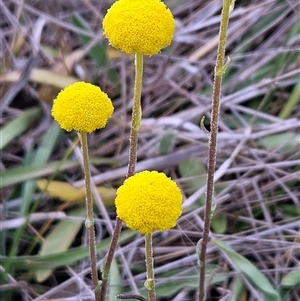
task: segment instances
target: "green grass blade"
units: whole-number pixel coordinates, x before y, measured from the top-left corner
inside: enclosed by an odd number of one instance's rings
[[[31,157],[26,165],[27,166],[43,165],[47,162],[60,136],[62,132],[58,125],[56,123],[48,129],[43,138],[35,154],[31,151],[29,155]],[[23,188],[24,193],[23,194],[23,200],[20,212],[21,216],[27,215],[28,209],[30,205],[33,198],[33,195],[36,188],[36,182],[31,179],[24,183]]]
[[[58,139],[59,135],[61,131],[56,123],[54,126],[50,127],[44,136],[39,147],[35,153],[33,151],[31,147],[27,150],[25,164],[30,166],[34,166],[37,164],[43,164],[47,162],[51,154]],[[34,180],[28,180],[23,183],[22,188],[22,192],[21,197],[23,201],[20,208],[20,216],[25,216],[28,222],[31,213],[35,211],[35,207],[39,204],[37,203],[30,209],[32,199],[34,198],[34,193],[36,188],[36,184]],[[22,227],[18,228],[14,235],[13,242],[9,253],[9,257],[5,264],[5,271],[10,272],[11,257],[15,255],[17,251],[18,245],[27,224],[27,221]]]
[[[294,88],[288,100],[281,111],[279,115],[280,118],[284,119],[288,118],[293,111],[296,107],[299,102],[300,104],[300,80],[297,85]]]
[[[227,301],[237,301],[241,300],[241,295],[243,291],[244,287],[242,279],[238,276],[235,276],[232,283],[232,293],[230,299]]]
[[[107,58],[106,51],[106,47],[103,45],[97,44],[89,51],[89,55],[94,59],[97,64],[98,67],[102,67],[106,66],[108,61]],[[72,23],[76,26],[81,29],[87,30],[91,30],[88,24],[79,13],[75,12],[72,15]],[[91,43],[91,38],[86,36],[82,35],[79,34],[79,37],[83,45],[87,45],[90,41]]]
[[[70,220],[66,219],[68,220],[63,220],[59,222],[52,228],[50,233],[45,238],[42,242],[41,248],[39,252],[41,256],[65,252],[69,249],[82,225],[82,221],[78,220]],[[53,270],[49,269],[50,270],[38,270],[36,273],[36,278],[38,282],[42,282],[46,280],[51,274]],[[85,207],[80,207],[71,211],[67,216],[74,217],[82,217],[85,215],[86,211]]]
[[[169,298],[179,292],[188,288],[196,289],[199,284],[198,275],[198,271],[193,268],[191,269],[185,269],[184,271],[181,269],[172,269],[167,272],[164,272],[156,275],[156,279],[160,279],[160,283],[156,285],[156,290],[157,296],[162,297]],[[216,264],[207,264],[206,275],[207,281],[209,281],[211,285],[221,283],[227,280],[229,274],[218,272],[219,268]],[[147,294],[144,287],[139,290],[145,298]],[[165,279],[165,281],[162,280]]]
[[[20,116],[19,116],[0,129],[0,150],[4,149],[11,141],[20,135],[27,130],[27,129],[34,120],[38,117],[40,113],[40,109],[36,107],[24,111]]]
[[[50,162],[45,164],[27,166],[23,166],[9,169],[4,171],[0,171],[0,188],[2,188],[20,183],[30,179],[44,177],[59,171],[61,172],[75,167],[79,166],[79,162],[77,161],[68,160],[67,161],[65,157],[63,160]],[[95,157],[90,159],[91,164],[115,164],[116,160],[113,158],[99,158]],[[66,152],[66,157],[70,156]],[[71,149],[68,151],[72,151]]]
[[[121,283],[121,277],[117,262],[115,261],[117,260],[113,259],[110,270],[109,277],[109,292],[108,301],[115,301],[118,294],[122,293],[121,288],[122,288]]]
[[[178,166],[180,174],[182,179],[186,178],[185,183],[186,187],[188,188],[190,192],[194,192],[205,185],[206,181],[206,168],[199,160],[195,158],[191,158],[179,163]],[[204,196],[199,197],[200,203],[202,206],[204,202]]]
[[[46,163],[49,159],[51,154],[55,148],[63,132],[57,123],[54,123],[48,130],[45,134],[39,147],[36,153],[33,165],[38,164],[42,164]]]
[[[58,167],[61,161],[55,161],[50,163],[31,166],[24,166],[15,168],[0,172],[0,189],[8,186],[15,185],[24,181],[35,178],[46,176],[54,172]],[[79,163],[74,161],[66,161],[60,166],[59,170],[62,171],[75,167],[79,165]]]
[[[290,272],[282,278],[279,289],[280,289],[280,293],[282,300],[286,300],[288,295],[291,290],[295,289],[300,286],[300,266],[299,266],[294,270]]]
[[[16,256],[12,257],[11,266],[15,271],[31,271],[52,269],[66,265],[70,265],[75,263],[88,257],[89,253],[88,247],[76,247],[60,253],[41,256],[42,255],[20,256]],[[119,239],[119,243],[123,243],[135,236],[137,232],[128,229],[122,232]],[[110,242],[110,237],[102,241],[96,245],[97,252],[106,251],[109,246]],[[8,259],[4,256],[0,256],[0,264],[2,264]]]
[[[99,69],[100,68],[107,67],[109,63],[106,50],[107,46],[104,42],[100,43],[99,43],[90,49],[89,54],[92,59],[94,59]],[[87,30],[91,30],[88,24],[83,18],[81,15],[76,12],[75,11],[72,15],[72,21],[74,25],[81,29]],[[113,69],[109,69],[108,72],[108,76],[110,80],[112,83],[116,83],[118,79],[117,73]],[[91,38],[79,34],[79,37],[83,45],[85,45],[85,46],[91,42]]]
[[[280,284],[281,287],[288,288],[292,288],[298,285],[300,285],[300,266],[294,270],[290,272],[285,276],[283,278]]]
[[[214,239],[213,241],[216,246],[222,251],[227,254],[235,268],[242,272],[252,284],[260,290],[264,295],[266,299],[274,298],[271,300],[280,300],[278,292],[276,290],[266,277],[247,259],[233,250],[232,248],[228,246],[223,242],[219,240]]]
[[[174,148],[176,140],[176,135],[175,131],[171,130],[170,130],[163,134],[159,142],[159,151],[161,155],[164,155],[169,154],[174,151]]]

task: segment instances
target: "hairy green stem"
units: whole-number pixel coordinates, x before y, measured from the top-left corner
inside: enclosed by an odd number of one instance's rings
[[[94,222],[93,211],[93,201],[91,187],[91,178],[89,162],[88,146],[87,137],[87,132],[80,132],[79,137],[81,141],[83,158],[84,174],[85,178],[86,200],[87,219],[85,225],[88,231],[89,239],[89,250],[91,270],[92,281],[95,295],[95,300],[100,301],[100,291],[98,288],[98,276],[96,263],[97,263],[96,253],[95,236]]]
[[[134,175],[137,158],[137,154],[138,134],[142,116],[141,103],[142,82],[143,68],[143,54],[139,53],[136,53],[135,58],[135,81],[132,114],[131,128],[130,137],[129,161],[127,177]]]
[[[206,298],[205,273],[206,269],[206,253],[209,236],[210,225],[211,221],[212,206],[214,194],[214,177],[216,161],[218,126],[220,106],[222,76],[225,71],[224,60],[227,35],[227,31],[230,14],[234,4],[234,0],[223,0],[223,7],[221,15],[221,19],[219,35],[219,42],[218,46],[214,77],[214,81],[212,101],[211,124],[210,131],[208,165],[207,179],[206,184],[206,191],[205,210],[203,236],[200,244],[199,242],[200,252],[199,257],[200,263],[200,267],[198,299],[200,301],[204,301]]]
[[[148,291],[148,301],[155,301],[156,296],[155,295],[155,284],[154,273],[153,258],[152,239],[152,234],[146,234],[145,237],[145,251],[146,261],[147,279],[145,285]]]
[[[143,64],[143,54],[139,53],[136,53],[135,58],[135,80],[133,101],[132,112],[132,116],[130,137],[129,160],[128,171],[126,177],[127,178],[134,175],[137,158],[138,133],[141,120],[141,96],[142,86]],[[117,216],[116,223],[113,234],[108,251],[104,264],[102,275],[101,297],[100,301],[105,301],[108,287],[108,277],[111,265],[117,245],[118,240],[121,230],[122,222]]]

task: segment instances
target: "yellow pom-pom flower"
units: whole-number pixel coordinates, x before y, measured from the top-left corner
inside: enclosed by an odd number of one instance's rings
[[[52,111],[52,115],[59,124],[59,126],[67,131],[75,130],[79,132],[83,132],[90,133],[98,129],[105,127],[107,121],[111,116],[114,110],[114,108],[110,99],[99,87],[85,82],[77,82],[67,87],[59,93],[53,103]]]
[[[132,176],[125,180],[122,186],[118,187],[115,203],[118,217],[126,223],[129,228],[136,230],[143,234],[150,234],[155,231],[164,231],[168,230],[176,225],[176,222],[182,212],[182,195],[180,190],[174,181],[167,177],[164,173],[160,173],[156,171],[143,171]]]
[[[167,46],[171,43],[175,29],[175,22],[171,11],[166,7],[164,3],[159,0],[119,0],[111,6],[103,20],[103,26],[104,34],[108,39],[112,46],[123,51],[128,54],[141,53],[145,55],[153,55],[158,53],[163,48]]]

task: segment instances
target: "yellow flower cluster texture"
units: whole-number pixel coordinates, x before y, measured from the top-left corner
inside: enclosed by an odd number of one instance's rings
[[[118,217],[127,224],[128,227],[134,230],[138,230],[141,234],[149,234],[155,231],[165,231],[170,229],[176,225],[176,222],[182,212],[182,195],[180,190],[176,183],[164,174],[156,171],[142,171],[125,180],[123,184],[118,188],[115,203]]]
[[[114,110],[113,104],[108,96],[99,87],[89,83],[83,82],[77,82],[67,87],[59,93],[53,103],[52,111],[52,115],[59,124],[59,126],[67,131],[75,130],[79,132],[83,132],[90,133],[98,129],[105,127]]]
[[[142,53],[142,54],[151,56],[160,52],[162,48],[167,47],[172,41],[175,29],[175,23],[174,18],[171,12],[161,0],[120,0],[115,2],[107,12],[107,13],[103,20],[103,26],[104,34],[114,48],[120,49],[128,54]]]

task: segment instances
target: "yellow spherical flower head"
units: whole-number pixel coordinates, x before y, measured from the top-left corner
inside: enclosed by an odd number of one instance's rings
[[[103,26],[104,34],[108,39],[112,46],[123,51],[128,54],[141,53],[147,55],[153,55],[158,53],[163,48],[167,46],[171,43],[175,29],[175,22],[171,11],[166,7],[164,3],[158,0],[119,0],[111,6],[103,20]]]
[[[97,86],[84,82],[77,82],[67,87],[59,93],[53,103],[52,114],[55,120],[59,123],[60,127],[68,131],[73,130],[90,133],[97,129],[105,127],[107,121],[111,116],[114,109],[111,101],[107,95]]]
[[[125,180],[122,186],[118,187],[115,203],[118,217],[126,223],[128,227],[134,230],[137,230],[143,234],[149,234],[155,231],[164,231],[168,230],[176,225],[176,222],[182,212],[182,195],[180,190],[174,181],[167,177],[164,173],[160,173],[156,171],[143,171]]]

